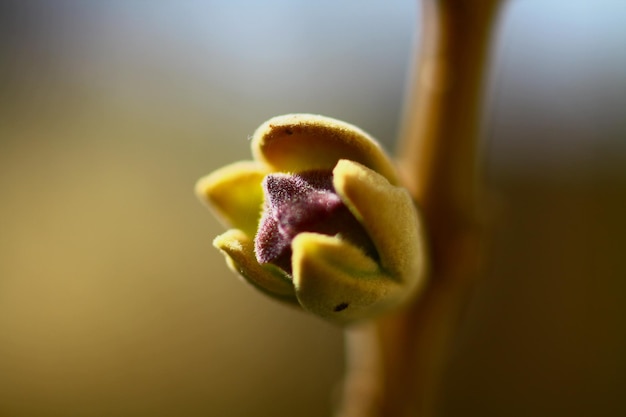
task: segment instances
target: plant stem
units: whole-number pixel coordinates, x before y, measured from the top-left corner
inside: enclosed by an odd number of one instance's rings
[[[399,165],[405,184],[422,210],[430,247],[430,266],[429,281],[424,292],[403,310],[375,321],[347,331],[347,377],[343,404],[339,414],[343,417],[431,417],[435,415],[441,382],[461,313],[474,282],[480,277],[481,241],[478,214],[479,191],[477,173],[481,101],[489,45],[499,4],[499,0],[423,0],[423,35],[417,70],[409,97],[399,149]]]

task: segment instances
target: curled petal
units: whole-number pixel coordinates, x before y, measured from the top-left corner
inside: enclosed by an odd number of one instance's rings
[[[260,265],[257,261],[254,254],[254,244],[251,238],[242,231],[236,229],[232,229],[214,239],[213,245],[225,254],[228,266],[235,272],[239,274],[247,281],[258,289],[275,298],[292,303],[297,303],[292,282],[286,275],[276,267],[272,265]]]
[[[360,163],[378,172],[394,184],[399,183],[393,165],[380,146],[366,133],[357,127],[342,121],[318,115],[302,114],[291,114],[273,118],[262,125],[254,133],[251,146],[255,159],[264,162],[277,171],[290,172],[296,172],[308,170],[332,169],[340,159],[349,159]]]
[[[261,186],[261,181],[268,171],[262,165],[251,161],[243,161],[226,166],[200,179],[196,184],[195,190],[199,198],[215,211],[218,217],[229,226],[240,229],[252,236],[256,233],[258,222],[263,201],[263,192]]]
[[[376,316],[386,309],[398,304],[406,298],[407,292],[403,286],[380,269],[377,263],[356,247],[336,237],[312,233],[301,233],[292,241],[293,255],[293,276],[296,295],[303,308],[330,321],[341,324],[349,324]]]
[[[409,194],[405,189],[391,185],[384,177],[362,165],[349,160],[340,160],[333,171],[334,183],[336,191],[353,214],[365,227],[377,250],[382,268],[410,292],[423,284],[427,264],[422,226],[415,206]]]

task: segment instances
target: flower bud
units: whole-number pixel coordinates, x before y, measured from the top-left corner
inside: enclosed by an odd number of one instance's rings
[[[399,186],[394,167],[376,142],[364,132],[349,124],[321,116],[307,115],[287,115],[273,118],[261,126],[253,135],[252,148],[255,161],[234,163],[211,174],[197,182],[196,192],[231,229],[214,240],[214,245],[224,253],[229,266],[259,290],[273,297],[299,306],[330,321],[342,324],[348,324],[375,317],[397,307],[418,294],[423,285],[427,263],[421,221],[415,206],[407,191]]]

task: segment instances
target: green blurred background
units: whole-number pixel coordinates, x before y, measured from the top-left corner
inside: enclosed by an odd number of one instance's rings
[[[313,112],[340,118],[365,128],[393,151],[413,43],[419,36],[417,5],[411,0],[152,1],[1,1],[0,5],[0,417],[209,416],[324,416],[330,413],[343,368],[341,330],[264,298],[234,277],[210,242],[223,228],[194,197],[195,179],[231,161],[250,158],[247,137],[267,118],[288,112]],[[626,416],[626,26],[626,2],[512,0],[504,12],[497,38],[485,120],[484,167],[489,190],[491,255],[486,277],[471,300],[445,381],[441,416]]]

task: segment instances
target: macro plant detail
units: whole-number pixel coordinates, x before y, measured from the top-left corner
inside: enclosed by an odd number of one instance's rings
[[[340,324],[360,323],[345,328],[346,366],[342,397],[335,414],[341,417],[431,417],[438,414],[444,377],[465,305],[474,286],[484,274],[483,195],[479,173],[480,121],[489,54],[498,14],[505,0],[421,0],[421,40],[415,50],[415,66],[407,92],[396,157],[402,183],[389,158],[369,136],[354,126],[321,116],[289,115],[269,120],[257,130],[251,142],[254,161],[238,162],[216,171],[198,182],[196,191],[225,223],[233,228],[216,238],[213,244],[225,254],[230,267],[263,292]],[[284,198],[284,192],[295,187],[294,199]],[[284,201],[296,201],[284,207]]]
[[[369,135],[353,125],[323,116],[304,114],[291,114],[270,119],[255,131],[251,143],[254,160],[232,163],[199,180],[195,192],[230,229],[214,239],[214,246],[223,252],[230,268],[267,295],[298,306],[336,324],[349,324],[377,317],[417,296],[423,287],[427,263],[422,225],[415,204],[407,191],[400,186],[393,164],[380,147]]]

